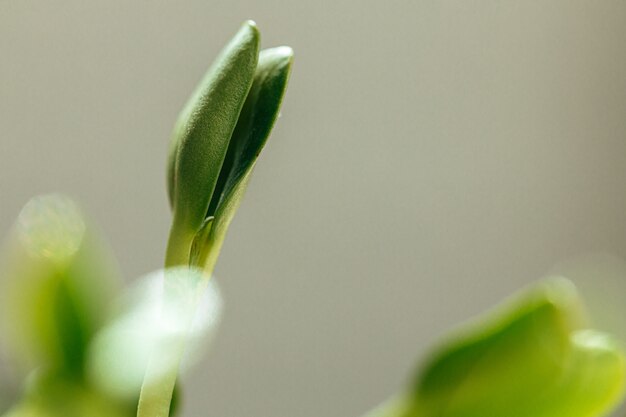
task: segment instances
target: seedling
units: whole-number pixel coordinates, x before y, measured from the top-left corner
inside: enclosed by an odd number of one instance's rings
[[[79,206],[64,195],[37,196],[23,208],[7,246],[4,274],[3,338],[16,368],[22,369],[26,384],[22,395],[3,417],[165,417],[176,412],[177,379],[184,363],[193,363],[192,357],[182,358],[205,344],[201,341],[211,336],[219,321],[221,297],[211,277],[229,225],[240,203],[258,157],[277,118],[290,73],[294,53],[287,46],[259,51],[259,33],[254,22],[246,22],[217,58],[179,116],[172,135],[167,164],[167,188],[173,217],[164,266],[121,293],[109,255]],[[622,400],[626,375],[626,360],[620,344],[609,335],[590,329],[575,287],[564,278],[551,278],[534,285],[495,310],[452,333],[427,357],[406,389],[367,415],[373,417],[604,417]]]

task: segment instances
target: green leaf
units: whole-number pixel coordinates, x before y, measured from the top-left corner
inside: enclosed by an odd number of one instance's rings
[[[46,195],[34,198],[26,205],[20,214],[8,245],[4,270],[4,287],[0,292],[3,299],[0,303],[1,312],[0,317],[4,334],[2,338],[7,344],[13,360],[26,370],[36,367],[69,373],[82,373],[87,345],[96,331],[103,322],[107,306],[117,285],[117,275],[112,267],[112,257],[89,225],[80,208],[69,198],[59,195]]]
[[[220,54],[183,110],[175,127],[169,153],[168,168],[168,181],[170,200],[173,206],[174,218],[168,249],[168,266],[183,265],[188,263],[192,239],[204,222],[214,188],[217,182],[232,134],[252,83],[257,62],[259,45],[259,32],[253,22],[246,22],[236,35]]]
[[[259,63],[255,74],[254,81],[242,110],[230,143],[212,200],[206,214],[207,217],[215,216],[208,233],[199,233],[194,243],[197,250],[198,265],[210,270],[219,251],[227,229],[240,203],[257,159],[269,136],[280,111],[280,107],[287,85],[293,60],[293,50],[285,46],[263,50],[260,54]]]
[[[408,396],[413,404],[400,415],[426,417],[473,417],[496,416],[519,417],[582,417],[603,416],[622,398],[625,374],[624,354],[619,346],[606,335],[584,329],[586,323],[583,317],[581,303],[572,284],[565,279],[553,279],[539,285],[502,308],[459,332],[446,343],[439,347],[427,362]]]

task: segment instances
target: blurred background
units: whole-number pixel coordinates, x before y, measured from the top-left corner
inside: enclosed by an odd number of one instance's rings
[[[626,3],[574,1],[315,1],[67,1],[0,0],[0,233],[7,235],[20,209],[32,195],[59,190],[78,199],[107,236],[128,281],[162,266],[170,218],[165,189],[165,161],[168,138],[177,114],[215,55],[245,19],[254,19],[261,29],[263,46],[291,45],[297,55],[282,115],[258,165],[246,197],[231,228],[216,271],[225,299],[224,321],[209,355],[185,380],[183,416],[315,416],[340,417],[360,415],[398,390],[433,341],[446,329],[482,311],[523,286],[550,273],[563,273],[578,282],[600,327],[625,338],[626,245]]]

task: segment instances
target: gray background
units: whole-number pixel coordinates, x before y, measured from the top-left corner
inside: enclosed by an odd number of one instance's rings
[[[167,140],[178,111],[219,49],[247,17],[258,21],[264,46],[291,45],[296,51],[295,67],[281,118],[260,161],[247,196],[233,224],[217,270],[226,301],[225,320],[210,356],[186,380],[185,416],[358,416],[396,391],[433,340],[447,328],[491,306],[507,294],[555,269],[568,271],[604,309],[596,308],[600,326],[624,334],[623,318],[606,312],[623,304],[626,243],[626,2],[548,1],[168,1],[0,0],[0,232],[5,235],[22,205],[34,194],[59,190],[79,199],[106,233],[128,280],[161,266],[170,219],[164,183]]]

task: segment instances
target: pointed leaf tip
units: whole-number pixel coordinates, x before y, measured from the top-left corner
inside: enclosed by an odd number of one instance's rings
[[[242,25],[238,32],[237,36],[240,36],[248,38],[257,42],[260,38],[260,32],[256,24],[253,20],[246,20]]]
[[[255,21],[251,19],[249,19],[244,22],[243,26],[246,26],[258,31],[258,29],[257,25]]]
[[[263,56],[269,57],[270,56],[278,60],[278,59],[282,58],[290,63],[293,61],[294,52],[292,48],[288,46],[280,46],[278,47],[270,48],[262,50],[260,54]]]

